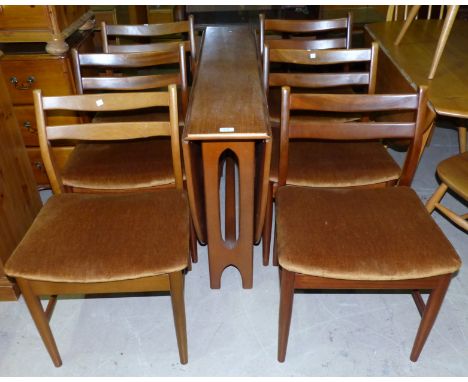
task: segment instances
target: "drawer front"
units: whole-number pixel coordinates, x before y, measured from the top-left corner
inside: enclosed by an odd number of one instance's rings
[[[33,104],[32,90],[37,89],[42,89],[43,95],[48,96],[73,94],[74,90],[70,72],[65,58],[35,59],[33,55],[31,58],[18,60],[10,59],[5,59],[1,61],[1,66],[10,94],[13,105]]]
[[[50,27],[47,6],[35,5],[25,5],[21,6],[5,5],[0,5],[0,30],[13,29],[49,29]]]
[[[32,168],[34,176],[39,187],[45,187],[49,186],[49,181],[39,148],[27,148],[27,151]],[[58,165],[59,169],[63,168],[73,148],[71,145],[67,147],[57,147],[53,149],[57,165]]]
[[[14,110],[20,130],[25,146],[39,146],[36,124],[35,114],[33,106],[18,106],[13,108]]]
[[[25,146],[39,146],[34,106],[30,105],[26,106],[15,106],[14,110]],[[60,111],[54,113],[50,111],[47,120],[48,126],[57,125],[76,124],[80,123],[80,118],[75,113],[67,111]]]
[[[28,148],[27,151],[33,172],[36,182],[39,187],[43,187],[49,185],[49,181],[43,161],[41,157],[40,150],[39,148]]]

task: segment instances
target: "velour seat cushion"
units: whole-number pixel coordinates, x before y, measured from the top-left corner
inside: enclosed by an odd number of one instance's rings
[[[61,194],[50,198],[38,215],[27,233],[5,265],[5,271],[9,276],[37,280],[57,282],[77,282],[88,283],[134,279],[183,270],[187,266],[188,256],[189,219],[187,198],[184,193],[175,189],[164,189],[156,192],[105,195],[101,194]]]
[[[449,158],[443,161],[439,164],[437,168],[437,172],[442,181],[445,183],[459,195],[468,201],[468,151]]]
[[[160,137],[133,141],[128,141],[89,143],[79,143],[72,152],[62,172],[62,180],[65,185],[75,187],[99,189],[128,189],[157,186],[175,183],[172,159],[170,137]]]
[[[286,270],[319,277],[353,280],[393,280],[421,278],[452,273],[459,269],[461,261],[450,243],[430,216],[414,191],[407,187],[390,187],[378,189],[314,189],[302,187],[288,186],[279,188],[276,197],[276,245],[279,264]]]
[[[302,186],[319,187],[348,187],[369,185],[391,181],[395,181],[399,178],[401,170],[382,144],[378,142],[347,142],[307,140],[291,140],[289,143],[287,184]],[[278,182],[279,148],[279,132],[273,128],[273,143],[270,173],[270,180]]]

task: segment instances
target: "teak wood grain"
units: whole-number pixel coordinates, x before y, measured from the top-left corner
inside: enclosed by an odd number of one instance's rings
[[[208,244],[211,288],[220,288],[222,271],[231,264],[241,272],[243,288],[253,287],[253,245],[260,240],[265,213],[270,163],[271,137],[266,100],[261,84],[260,63],[253,32],[247,27],[208,27],[203,38],[200,60],[193,85],[183,138],[188,193],[195,229],[200,242]],[[219,198],[220,173],[224,162],[226,166],[226,187],[225,222],[221,221]],[[236,233],[235,173],[234,167],[237,162],[238,168],[239,206],[237,238]],[[225,240],[222,236],[221,228],[224,224],[225,230]]]
[[[468,41],[468,22],[460,20],[455,21],[443,55],[440,61],[438,70],[433,80],[427,78],[431,65],[444,20],[414,20],[407,32],[404,39],[397,47],[393,44],[403,25],[403,21],[371,24],[366,26],[367,32],[373,40],[379,42],[382,50],[411,85],[415,88],[422,85],[427,85],[429,101],[437,114],[453,117],[468,118],[468,66],[468,52],[466,48]]]
[[[20,133],[7,89],[5,80],[0,71],[0,300],[16,300],[18,293],[18,287],[6,277],[3,271],[3,266],[28,229],[41,207],[41,203],[27,155]]]
[[[184,134],[184,139],[191,140],[259,139],[266,139],[271,135],[269,130],[265,99],[261,85],[258,58],[253,33],[246,27],[236,27],[208,27],[206,30],[199,64],[199,68],[191,94],[192,99],[187,118],[187,127]],[[218,130],[223,127],[234,127],[234,132],[223,133]]]

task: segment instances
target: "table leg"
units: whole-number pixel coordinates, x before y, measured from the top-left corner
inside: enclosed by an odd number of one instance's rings
[[[242,278],[242,287],[248,289],[253,287],[253,250],[254,198],[255,158],[255,142],[234,141],[224,141],[222,142],[202,142],[202,151],[206,208],[206,216],[210,278],[210,286],[214,289],[220,288],[222,273],[227,266],[234,265],[239,271]],[[221,220],[219,196],[219,173],[220,159],[226,150],[230,150],[237,158],[239,170],[239,232],[236,240],[236,226],[233,161],[232,157],[227,160],[226,186],[230,188],[226,193],[225,236],[227,240],[223,240],[221,232]]]

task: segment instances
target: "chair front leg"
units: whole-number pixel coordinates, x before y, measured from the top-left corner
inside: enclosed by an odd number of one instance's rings
[[[295,273],[281,268],[281,282],[279,321],[278,348],[278,362],[284,362],[285,360],[289,334],[293,303],[294,293],[294,287]]]
[[[180,271],[169,274],[170,284],[170,290],[172,305],[176,334],[179,352],[180,362],[185,365],[188,361],[187,335],[186,330],[186,321],[184,297],[184,274]]]
[[[411,361],[416,362],[418,359],[424,345],[432,328],[437,316],[448,288],[452,275],[451,273],[440,277],[439,283],[431,292],[422,316],[421,322],[418,330],[410,357]]]
[[[25,300],[27,306],[38,330],[40,335],[47,350],[55,366],[59,368],[62,364],[62,361],[56,345],[56,343],[49,325],[49,320],[39,298],[34,292],[26,279],[17,278],[16,280]]]

